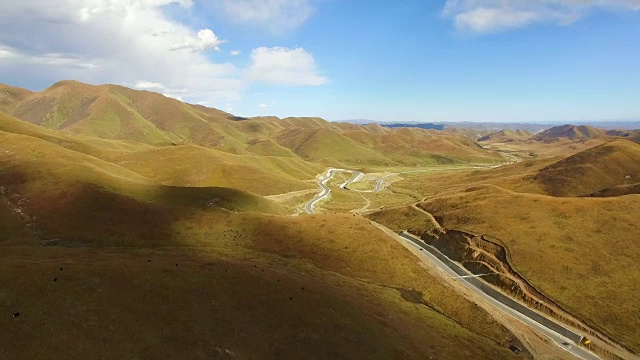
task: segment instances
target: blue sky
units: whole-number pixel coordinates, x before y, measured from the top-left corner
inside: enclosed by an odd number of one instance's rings
[[[46,0],[27,0],[16,4],[11,0],[0,0],[5,13],[0,15],[0,82],[40,90],[59,80],[70,78],[91,83],[114,83],[158,92],[187,101],[217,107],[238,115],[319,116],[330,120],[367,119],[382,121],[567,121],[640,118],[640,0],[451,0],[447,1],[269,0],[60,0],[60,7],[53,10]]]

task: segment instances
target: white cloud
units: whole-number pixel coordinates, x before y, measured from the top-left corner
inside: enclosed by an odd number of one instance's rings
[[[311,5],[311,0],[219,0],[221,7],[227,14],[230,19],[235,22],[263,26],[277,32],[285,30],[295,29],[304,23],[313,13],[313,8]]]
[[[258,104],[257,107],[260,108],[266,108],[269,106],[266,104]]]
[[[157,90],[161,90],[165,89],[165,86],[160,83],[156,83],[143,80],[140,80],[135,82],[134,86],[136,89],[147,90],[153,89]]]
[[[241,54],[241,51],[237,50],[232,50],[230,53],[231,56],[237,56]]]
[[[49,0],[32,0],[18,1],[0,0],[2,10],[0,14],[0,78],[3,82],[22,83],[52,83],[61,79],[72,79],[92,83],[114,83],[126,85],[135,84],[137,80],[143,79],[150,83],[162,84],[165,92],[175,97],[175,89],[186,89],[185,100],[195,102],[203,100],[212,101],[227,101],[241,98],[240,93],[248,85],[239,70],[229,63],[215,63],[199,51],[218,48],[223,42],[209,29],[197,31],[168,17],[162,6],[171,4],[187,7],[192,6],[192,0],[57,0],[54,7]],[[192,51],[171,51],[177,47]]]
[[[171,48],[171,50],[181,50],[185,49],[193,52],[206,50],[211,49],[218,51],[220,50],[219,46],[228,41],[219,39],[212,30],[208,29],[204,29],[197,32],[197,38],[189,36],[185,36],[183,41],[179,43],[174,44]]]
[[[566,25],[579,20],[593,10],[598,8],[613,10],[640,10],[640,0],[447,0],[443,13],[444,15],[453,19],[456,29],[463,32],[480,33],[488,33],[526,26],[535,23],[545,22]]]
[[[18,57],[18,55],[15,50],[16,49],[10,48],[12,47],[4,46],[0,45],[0,59],[4,58],[6,59]]]
[[[292,49],[283,47],[260,47],[252,51],[251,56],[252,63],[249,69],[248,75],[253,80],[268,83],[290,85],[317,86],[325,84],[329,81],[323,76],[319,75],[315,61],[312,55],[308,53],[302,48],[296,48]]]
[[[226,103],[225,106],[225,111],[230,113],[234,111],[233,105],[230,103]]]

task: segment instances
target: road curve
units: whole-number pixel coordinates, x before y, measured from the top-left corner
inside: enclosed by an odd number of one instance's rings
[[[399,175],[397,173],[394,173],[387,175],[379,179],[376,183],[374,192],[378,192],[382,190],[382,185],[384,181],[385,180],[390,177],[395,175]]]
[[[599,360],[599,357],[579,344],[583,336],[550,319],[539,314],[490,287],[476,277],[462,277],[470,274],[467,271],[438,251],[407,232],[403,232],[399,236],[412,246],[420,250],[420,253],[448,275],[459,280],[461,284],[487,301],[497,308],[548,337],[560,348],[583,360]]]
[[[350,183],[354,182],[358,178],[364,174],[360,172],[354,170],[340,169],[336,169],[332,168],[327,171],[326,176],[319,178],[318,185],[321,190],[319,194],[305,205],[304,210],[309,214],[314,214],[315,212],[313,208],[316,203],[324,199],[330,195],[331,191],[327,184],[333,176],[335,172],[353,172],[354,174],[351,179],[344,183],[340,185],[340,188],[345,189]]]
[[[339,186],[341,189],[345,189],[349,190],[348,187],[351,183],[358,181],[364,175],[362,172],[358,171],[351,171],[354,173],[351,179],[350,179],[344,183]]]

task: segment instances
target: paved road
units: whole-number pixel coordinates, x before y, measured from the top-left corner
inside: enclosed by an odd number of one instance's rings
[[[333,177],[333,173],[334,169],[329,169],[325,177],[321,177],[318,184],[321,189],[319,195],[310,201],[305,205],[305,211],[309,214],[314,214],[313,206],[318,202],[328,196],[332,192],[327,185],[328,181]]]
[[[354,176],[349,180],[341,185],[339,186],[343,189],[358,178],[364,174],[353,170],[339,169],[328,169],[326,176],[320,178],[317,185],[322,189],[318,196],[314,198],[305,205],[305,211],[309,214],[314,214],[315,212],[313,208],[316,203],[322,200],[331,194],[331,191],[327,184],[331,179],[335,172],[353,172]]]
[[[374,192],[378,192],[382,190],[382,185],[384,181],[385,180],[390,177],[395,175],[399,175],[397,173],[394,173],[387,175],[379,179],[376,183]]]
[[[347,189],[348,191],[348,186],[352,183],[357,181],[364,175],[362,172],[358,171],[351,171],[354,173],[351,179],[350,179],[344,183],[339,186],[342,189]]]
[[[535,329],[549,338],[561,348],[569,352],[578,358],[586,360],[597,360],[601,358],[579,345],[583,336],[543,316],[492,288],[476,277],[469,277],[470,273],[438,251],[433,247],[428,245],[412,235],[405,232],[399,235],[412,246],[420,250],[422,255],[431,261],[440,269],[449,275],[458,279],[467,288],[480,296],[504,312]]]

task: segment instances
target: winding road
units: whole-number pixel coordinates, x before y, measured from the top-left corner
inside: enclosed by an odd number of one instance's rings
[[[471,276],[469,272],[434,248],[428,245],[409,233],[403,232],[399,236],[410,245],[419,250],[423,257],[429,260],[439,269],[451,277],[459,280],[461,284],[497,308],[548,337],[560,348],[583,360],[598,360],[601,358],[578,344],[584,339],[582,335],[532,310],[511,298],[492,288],[476,277]]]
[[[327,184],[331,179],[335,172],[346,172],[353,173],[353,176],[338,187],[342,189],[349,190],[348,187],[351,183],[359,181],[364,177],[364,173],[355,170],[331,168],[327,170],[326,175],[320,177],[317,184],[320,189],[320,193],[314,198],[307,203],[304,207],[305,212],[309,214],[315,214],[314,205],[320,201],[328,197],[331,193],[331,191]],[[415,170],[388,174],[378,179],[373,190],[371,191],[355,190],[359,192],[378,192],[383,190],[384,181],[390,177],[402,174],[425,172],[426,171],[433,171],[433,169],[429,169],[427,170]],[[473,169],[477,168],[481,169],[487,167],[469,167],[469,169]]]
[[[304,208],[308,214],[315,214],[314,205],[318,202],[324,199],[330,195],[331,191],[327,184],[331,179],[335,172],[350,172],[354,173],[351,179],[340,185],[340,188],[346,189],[349,184],[355,181],[365,175],[361,172],[353,170],[341,169],[336,169],[332,168],[327,171],[326,176],[319,178],[318,185],[322,191],[318,195],[306,204]]]
[[[401,239],[411,246],[419,250],[421,255],[450,277],[457,279],[462,285],[501,311],[536,330],[547,337],[562,349],[583,360],[597,360],[602,359],[581,345],[585,337],[562,324],[558,323],[518,302],[493,288],[444,255],[436,249],[428,245],[413,235],[403,231],[399,236],[399,240]],[[345,190],[352,183],[361,180],[364,175],[361,171],[331,168],[327,170],[326,174],[319,177],[318,182],[320,193],[305,205],[304,209],[309,214],[315,214],[314,207],[318,202],[326,198],[331,194],[331,190],[327,184],[333,177],[336,172],[346,172],[353,173],[352,177],[338,187]],[[378,192],[382,191],[385,180],[400,173],[391,173],[377,180],[373,192]],[[422,172],[426,170],[402,172],[405,173]]]
[[[397,173],[393,173],[388,175],[387,175],[379,179],[376,183],[374,192],[378,192],[382,190],[382,186],[384,182],[387,178],[397,175],[398,175]]]

